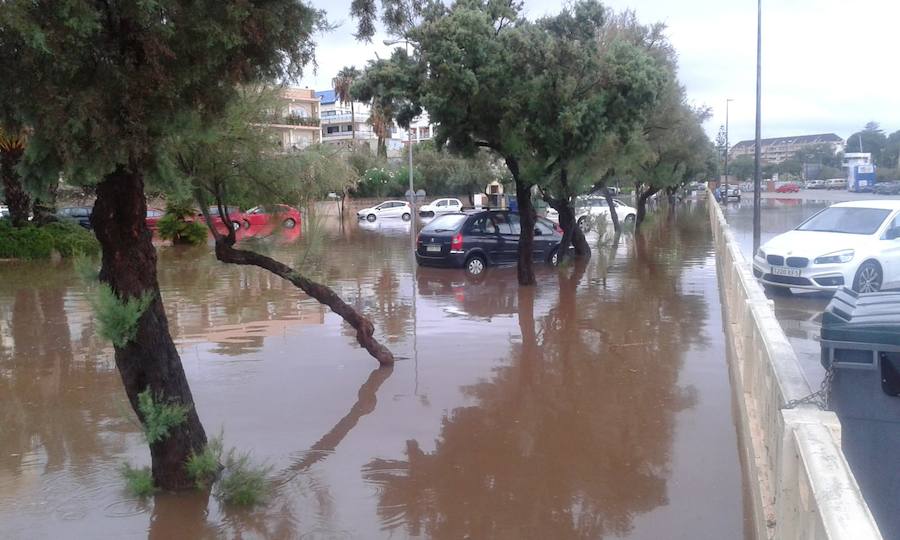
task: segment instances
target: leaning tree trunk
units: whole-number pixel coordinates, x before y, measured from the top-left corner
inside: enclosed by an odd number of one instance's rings
[[[186,421],[172,428],[166,438],[150,445],[153,478],[157,487],[167,490],[193,488],[193,481],[188,477],[185,465],[192,453],[202,451],[208,441],[196,410],[189,385],[178,353],[171,337],[157,279],[157,257],[146,222],[146,201],[142,175],[120,166],[115,172],[106,176],[98,186],[91,222],[102,249],[101,281],[109,285],[119,298],[134,298],[150,293],[154,300],[140,318],[135,339],[123,347],[115,347],[115,360],[131,405],[143,425],[145,420],[138,407],[138,394],[150,389],[155,400],[161,399],[189,406]]]
[[[36,197],[33,204],[34,222],[40,225],[44,225],[53,222],[58,221],[57,214],[57,205],[59,185],[58,181],[54,181],[47,187],[46,200]]]
[[[329,287],[311,280],[288,266],[267,256],[251,251],[234,248],[236,239],[235,232],[228,217],[222,200],[218,198],[219,215],[224,217],[223,221],[228,231],[227,235],[220,234],[213,226],[208,226],[215,239],[215,254],[219,261],[232,264],[256,266],[272,273],[290,282],[320,303],[326,305],[357,331],[357,342],[364,348],[382,365],[391,365],[395,362],[392,352],[374,337],[374,325],[370,320],[344,301]],[[212,223],[202,196],[198,194],[196,196],[208,224]]]
[[[590,247],[581,228],[576,221],[576,215],[573,207],[570,201],[565,199],[558,199],[546,198],[548,204],[558,212],[559,218],[559,224],[563,231],[563,237],[559,246],[559,256],[560,260],[568,258],[569,246],[574,246],[575,256],[581,258],[590,257],[591,253]]]
[[[6,203],[8,207],[11,221],[14,227],[21,227],[27,224],[31,203],[30,198],[22,183],[16,167],[24,152],[24,148],[20,145],[12,145],[11,147],[0,150],[0,175],[2,179]]]
[[[618,217],[616,207],[611,193],[605,185],[602,189],[602,192],[607,203],[610,212],[610,216],[613,224],[615,233],[621,233],[621,224]]]
[[[646,215],[646,208],[648,199],[660,190],[658,187],[649,187],[648,189],[640,193],[638,197],[638,203],[635,223],[635,227],[639,227],[644,220]]]
[[[520,176],[520,172],[517,160],[507,156],[506,162],[515,182],[516,187],[518,210],[520,218],[520,234],[518,255],[517,274],[519,284],[524,286],[536,284],[533,266],[533,252],[534,230],[536,219],[536,213],[531,198],[531,184],[524,181]]]

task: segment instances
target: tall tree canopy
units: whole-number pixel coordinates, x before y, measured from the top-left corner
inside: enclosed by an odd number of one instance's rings
[[[202,450],[207,440],[169,330],[156,276],[156,255],[146,223],[145,177],[158,165],[162,147],[172,135],[190,127],[184,117],[200,112],[206,118],[216,117],[234,97],[238,85],[254,81],[297,77],[314,54],[312,35],[322,21],[321,13],[298,0],[159,0],[152,2],[97,2],[89,0],[7,0],[0,11],[0,49],[4,50],[3,72],[13,77],[0,77],[4,111],[10,111],[17,123],[33,129],[25,155],[40,156],[44,164],[54,158],[71,180],[97,183],[97,196],[91,220],[103,251],[100,278],[120,300],[150,298],[128,340],[115,346],[116,363],[132,406],[141,422],[148,421],[138,403],[138,394],[147,390],[156,398],[188,407],[187,417],[163,438],[150,443],[154,479],[161,489],[187,488],[193,485],[184,467],[190,454]]]
[[[846,152],[864,152],[871,153],[873,161],[876,165],[882,166],[882,152],[887,144],[888,140],[878,123],[874,122],[868,122],[862,130],[851,135],[846,142]]]

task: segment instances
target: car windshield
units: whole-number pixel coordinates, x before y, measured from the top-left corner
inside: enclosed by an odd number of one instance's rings
[[[422,232],[438,232],[455,231],[466,218],[466,215],[456,214],[449,214],[438,217],[423,227]]]
[[[888,209],[844,207],[830,207],[817,214],[799,226],[797,230],[808,231],[827,232],[868,235],[875,233],[890,213]]]

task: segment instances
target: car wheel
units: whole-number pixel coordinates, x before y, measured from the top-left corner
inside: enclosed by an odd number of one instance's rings
[[[471,276],[479,276],[483,274],[486,268],[486,262],[483,256],[478,255],[474,255],[467,259],[465,268],[467,273]]]
[[[549,258],[549,263],[553,266],[558,266],[559,264],[559,252],[558,248],[553,250]]]
[[[591,224],[586,215],[578,219],[577,224],[581,231],[585,233],[589,232],[591,228]]]
[[[376,220],[376,216],[373,214],[368,214],[366,217],[367,221],[372,222],[373,222]]]
[[[624,218],[624,223],[629,224],[633,224],[635,221],[635,215],[633,214],[629,214]]]
[[[251,225],[249,221],[245,219],[242,223],[244,228],[247,229],[248,229],[252,226]]]
[[[283,224],[284,228],[291,229],[295,227],[296,225],[296,221],[292,218],[288,218],[283,221]]]
[[[853,282],[853,290],[859,293],[870,293],[877,292],[881,289],[883,276],[881,266],[874,261],[869,260],[863,263],[859,268]]]
[[[241,225],[241,223],[237,221],[233,221],[232,224],[232,228],[236,231],[240,229]]]
[[[403,221],[410,221],[411,219],[411,214],[409,213],[405,213],[401,216]]]

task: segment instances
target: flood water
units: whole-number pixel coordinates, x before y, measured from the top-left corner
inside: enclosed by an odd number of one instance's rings
[[[374,321],[378,335],[400,359],[392,369],[378,369],[340,319],[287,283],[261,270],[218,264],[209,248],[159,247],[159,275],[169,319],[202,420],[210,436],[223,431],[225,442],[269,466],[274,489],[267,505],[251,510],[230,508],[203,494],[160,494],[142,501],[126,494],[118,470],[122,463],[149,465],[148,450],[128,408],[109,345],[99,340],[86,293],[67,264],[0,262],[0,537],[5,538],[524,538],[642,538],[726,539],[745,537],[744,494],[725,351],[713,249],[705,206],[682,207],[673,219],[657,218],[637,237],[627,233],[615,243],[608,239],[587,264],[557,269],[539,266],[537,287],[518,288],[514,268],[492,268],[482,280],[472,281],[460,270],[416,268],[410,254],[409,226],[399,221],[370,224],[323,219],[320,233],[256,241],[249,244],[324,280]]]
[[[799,360],[805,377],[812,388],[818,388],[826,372],[820,362],[820,348],[819,339],[821,324],[821,315],[831,298],[832,294],[794,289],[794,294],[769,295],[774,303],[775,313]],[[787,198],[783,199],[763,199],[761,209],[761,245],[778,235],[793,229],[817,212],[836,202]],[[727,221],[748,261],[752,259],[753,247],[753,207],[751,199],[738,202],[730,202],[722,207]]]

